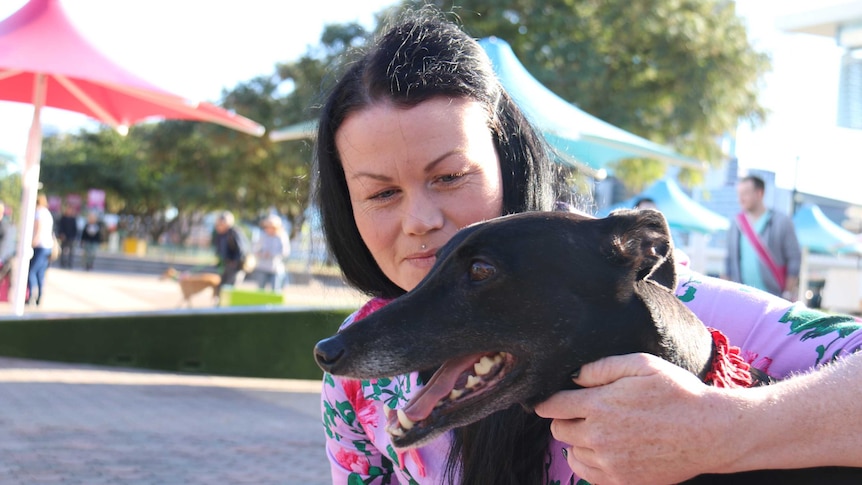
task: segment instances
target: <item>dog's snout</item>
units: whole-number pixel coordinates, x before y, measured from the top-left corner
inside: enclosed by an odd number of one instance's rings
[[[332,372],[338,362],[345,353],[345,349],[337,337],[330,337],[317,343],[314,349],[314,354],[316,362],[321,369],[327,372]]]

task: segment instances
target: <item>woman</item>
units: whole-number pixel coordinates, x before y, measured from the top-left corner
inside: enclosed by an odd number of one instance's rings
[[[290,253],[289,241],[283,229],[281,217],[271,214],[264,219],[261,224],[263,231],[255,246],[256,266],[255,271],[258,279],[259,289],[264,289],[268,286],[275,292],[281,292],[285,282],[286,274],[284,260]]]
[[[574,476],[600,483],[673,482],[705,472],[825,464],[862,464],[862,459],[856,451],[862,439],[842,426],[851,411],[858,422],[861,412],[833,406],[805,414],[823,404],[807,395],[805,380],[816,381],[841,403],[860,398],[859,356],[844,359],[847,364],[787,381],[796,383],[753,391],[733,391],[709,388],[670,365],[640,354],[602,360],[583,369],[577,382],[597,388],[559,393],[536,411],[552,419],[553,440],[547,422],[514,406],[404,454],[392,447],[384,431],[386,409],[400,408],[422,387],[429,374],[420,373],[362,382],[325,375],[322,396],[322,410],[334,483],[491,483],[495,484],[570,483]],[[500,85],[480,45],[431,10],[408,15],[381,36],[338,80],[320,115],[315,159],[319,176],[316,197],[330,249],[349,283],[375,298],[345,322],[347,326],[416,286],[435,262],[435,251],[465,225],[509,213],[554,209],[558,180],[544,144]],[[690,273],[681,267],[679,295],[691,290],[688,305],[709,325],[730,334],[733,342],[778,378],[845,355],[862,347],[860,324],[848,317],[830,323],[843,331],[798,337],[781,318],[791,316],[794,330],[820,323],[822,315],[791,307],[790,303],[722,281]],[[830,457],[809,444],[810,436],[795,433],[799,421],[827,424],[831,439],[839,436],[840,452]],[[817,458],[801,460],[799,450],[777,459],[772,451],[786,452],[786,444],[757,439],[778,434]],[[756,429],[765,434],[753,436],[728,425],[730,419],[761,420]],[[666,432],[662,416],[670,404],[678,415],[692,418]],[[639,475],[619,463],[622,449],[638,459]],[[806,403],[794,408],[776,397],[796,395]],[[785,421],[772,421],[763,403],[770,403]],[[854,383],[841,388],[824,383],[831,378]],[[733,446],[745,435],[745,458]],[[748,405],[758,410],[754,416],[739,416]],[[716,403],[736,403],[730,408],[715,408]],[[687,448],[702,451],[702,456],[684,452]],[[602,412],[609,407],[618,412],[616,416]],[[692,417],[707,408],[712,414]]]
[[[29,292],[24,303],[28,305],[35,300],[35,305],[39,306],[42,300],[45,275],[50,262],[51,253],[55,243],[54,236],[53,217],[48,207],[47,197],[43,194],[38,194],[34,219],[32,244],[33,254],[29,264],[28,281]]]

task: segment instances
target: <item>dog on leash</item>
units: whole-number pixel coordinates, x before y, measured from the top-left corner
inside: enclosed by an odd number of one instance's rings
[[[160,279],[173,279],[179,284],[182,294],[182,299],[178,306],[181,307],[185,304],[190,308],[192,307],[191,297],[209,288],[212,288],[213,300],[215,304],[217,301],[216,291],[221,281],[220,275],[213,273],[180,273],[171,266],[160,276]]]
[[[666,221],[658,210],[619,211],[602,220],[565,212],[515,214],[476,224],[458,232],[438,253],[434,268],[413,290],[315,346],[317,365],[331,374],[360,379],[389,377],[414,371],[437,369],[430,381],[403,409],[391,414],[387,428],[395,447],[419,447],[452,428],[464,426],[519,402],[527,411],[560,390],[574,388],[571,375],[585,364],[606,356],[642,352],[658,355],[709,382],[716,370],[719,348],[712,332],[673,294],[676,284],[672,242]],[[768,470],[729,475],[703,475],[686,483],[862,483],[862,469],[829,467],[803,470]]]

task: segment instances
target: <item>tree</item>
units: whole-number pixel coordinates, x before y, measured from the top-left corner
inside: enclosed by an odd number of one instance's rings
[[[289,86],[289,93],[280,99],[283,116],[272,125],[278,128],[316,118],[324,96],[333,83],[341,64],[342,57],[352,48],[364,44],[370,33],[357,23],[326,25],[321,36],[321,47],[308,49],[298,60],[276,64],[276,72],[282,86]],[[282,212],[287,215],[292,224],[293,237],[301,228],[307,208],[310,202],[312,151],[311,139],[278,143],[280,160],[280,178],[285,184],[285,196],[282,200]]]
[[[734,2],[730,0],[550,0],[458,0],[453,7],[452,1],[434,0],[438,8],[455,12],[468,32],[477,37],[496,36],[507,41],[530,72],[550,89],[589,113],[617,126],[654,141],[675,147],[681,153],[715,164],[724,162],[719,139],[734,130],[740,120],[760,123],[767,113],[758,101],[759,83],[771,65],[768,56],[755,50],[750,43],[742,20],[736,15]],[[663,171],[657,162],[637,160],[617,164],[614,172],[631,186],[643,185],[660,176]],[[696,182],[698,174],[686,173],[684,178]]]

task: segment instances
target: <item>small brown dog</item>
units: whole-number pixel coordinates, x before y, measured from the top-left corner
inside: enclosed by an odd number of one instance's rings
[[[220,275],[213,273],[180,273],[175,269],[170,267],[161,275],[160,279],[172,279],[178,282],[183,295],[183,299],[178,306],[182,306],[184,302],[190,308],[192,307],[191,300],[192,296],[208,288],[212,288],[213,296],[213,301],[217,304],[217,299],[216,292],[221,280]]]

